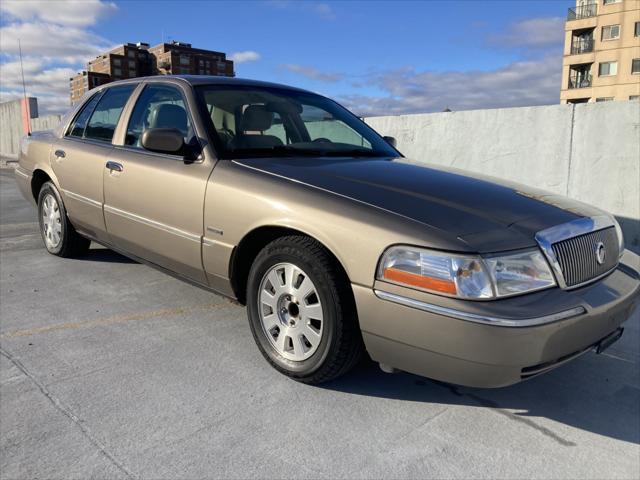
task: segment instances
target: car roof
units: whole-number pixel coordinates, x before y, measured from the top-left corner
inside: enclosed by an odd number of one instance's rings
[[[260,87],[279,88],[308,93],[313,93],[306,90],[286,85],[256,80],[233,77],[204,75],[157,75],[153,76],[137,77],[108,83],[103,86],[108,87],[133,82],[156,81],[185,82],[193,86],[204,85],[246,86]]]

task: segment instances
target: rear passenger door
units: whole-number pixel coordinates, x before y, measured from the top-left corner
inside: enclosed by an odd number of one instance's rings
[[[197,152],[199,144],[185,90],[175,84],[150,82],[141,92],[131,112],[121,146],[116,146],[109,158],[119,166],[117,170],[105,170],[104,175],[104,212],[107,230],[112,243],[139,257],[169,269],[202,284],[207,284],[202,264],[201,245],[203,230],[203,215],[205,191],[208,178],[215,162],[200,157],[186,163],[183,156],[150,152],[141,146],[141,135],[148,128],[176,128],[183,133],[185,142]]]
[[[103,176],[109,153],[112,149],[112,139],[121,114],[136,84],[128,84],[108,88],[92,96],[79,111],[62,138],[55,143],[52,151],[51,165],[59,183],[60,192],[63,198],[68,215],[73,224],[81,231],[101,240],[107,239],[102,207],[103,203]]]

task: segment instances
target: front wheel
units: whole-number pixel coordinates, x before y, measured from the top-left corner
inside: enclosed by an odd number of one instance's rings
[[[345,373],[354,366],[362,355],[363,349],[354,301],[349,283],[336,261],[322,245],[310,238],[301,236],[288,236],[273,241],[258,254],[250,271],[247,289],[247,307],[251,329],[255,340],[264,357],[280,372],[303,383],[318,384],[335,378]]]
[[[38,212],[40,229],[44,244],[48,252],[54,255],[62,257],[75,257],[80,256],[86,253],[90,245],[90,241],[77,233],[73,226],[69,221],[67,217],[65,208],[58,190],[52,182],[45,182],[42,186],[38,198]]]

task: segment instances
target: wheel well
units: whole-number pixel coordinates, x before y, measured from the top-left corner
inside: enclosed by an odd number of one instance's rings
[[[230,264],[230,274],[231,284],[237,299],[241,304],[246,304],[246,289],[249,272],[254,260],[262,249],[268,244],[278,238],[293,235],[299,235],[314,238],[303,232],[290,228],[274,226],[266,226],[257,228],[246,235],[234,250]],[[329,249],[324,247],[332,257],[343,275],[348,279],[348,277],[341,263]]]
[[[33,197],[36,203],[38,202],[38,198],[42,185],[46,182],[52,180],[44,171],[40,170],[35,170],[32,177],[31,184],[31,188]]]

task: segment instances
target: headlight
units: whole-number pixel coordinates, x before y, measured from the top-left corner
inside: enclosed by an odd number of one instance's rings
[[[550,287],[556,284],[552,273],[542,253],[538,249],[497,256],[484,257],[453,254],[406,246],[395,246],[385,252],[378,267],[377,278],[381,280],[444,295],[467,299],[488,299],[513,295]]]
[[[618,241],[619,253],[620,258],[623,255],[624,251],[624,238],[622,230],[620,225],[616,219],[612,216],[612,220],[613,220],[617,237]]]

